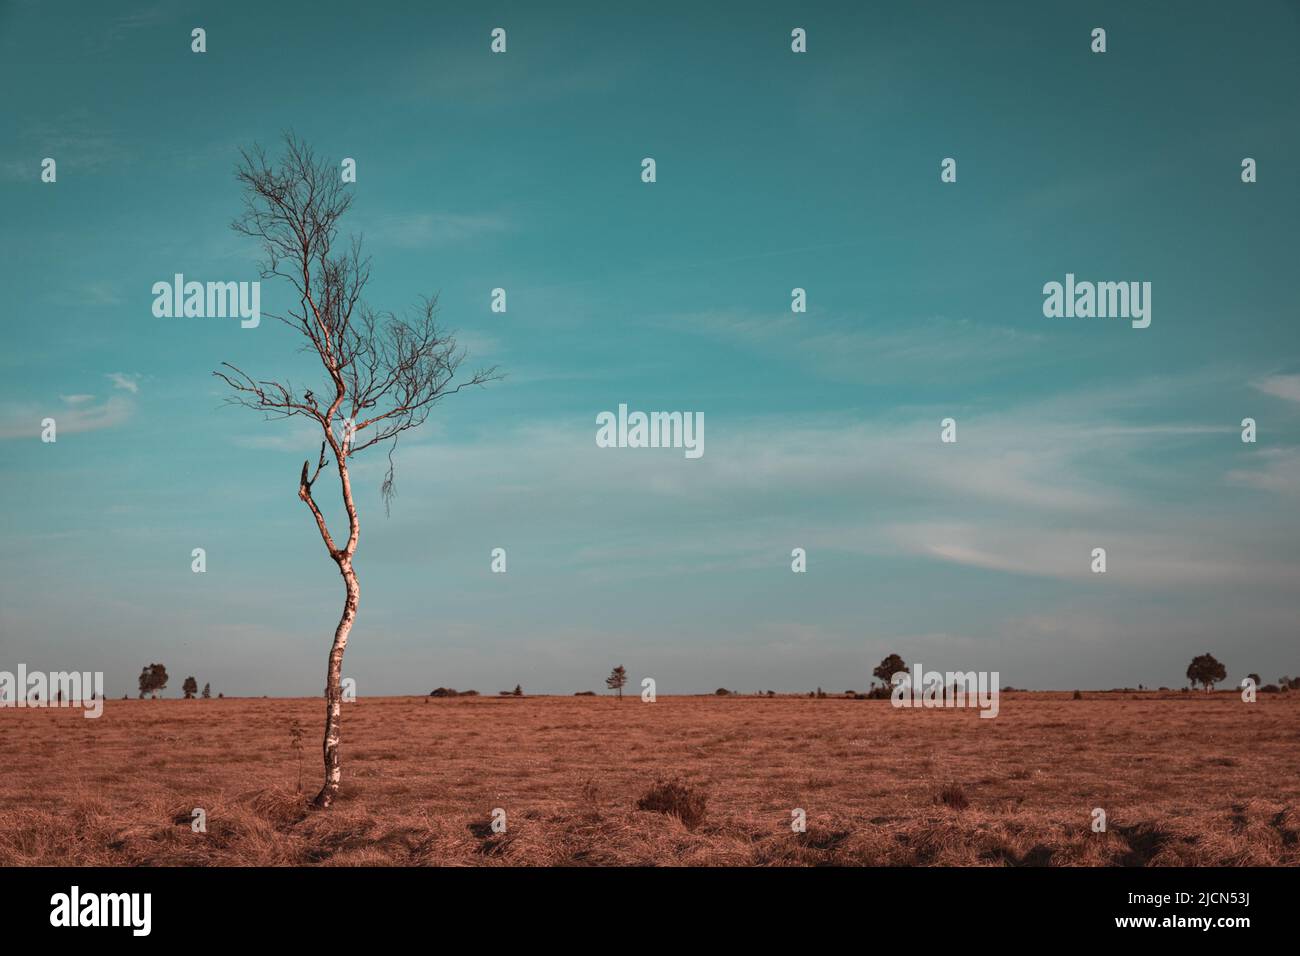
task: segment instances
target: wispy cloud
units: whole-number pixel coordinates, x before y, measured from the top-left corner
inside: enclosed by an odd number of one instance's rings
[[[262,423],[267,426],[256,430],[243,429],[231,440],[238,447],[295,453],[310,453],[322,439],[322,433],[319,425],[299,417],[295,417],[288,422]]]
[[[1225,478],[1231,484],[1287,495],[1300,495],[1300,450],[1293,448],[1263,449],[1257,453],[1258,464],[1250,468],[1232,469]]]
[[[115,15],[109,25],[108,38],[114,42],[119,41],[135,31],[152,27],[168,21],[178,19],[197,10],[198,4],[192,0],[176,2],[166,1],[144,8]]]
[[[398,484],[405,488],[433,479],[445,492],[432,501],[400,500],[403,526],[500,523],[541,542],[559,536],[571,544],[570,563],[580,574],[647,576],[768,566],[793,544],[873,557],[917,558],[1011,574],[1072,580],[1088,579],[1091,547],[1107,546],[1122,581],[1172,587],[1248,579],[1265,586],[1298,569],[1285,542],[1260,542],[1259,521],[1217,509],[1210,517],[1181,491],[1189,460],[1215,474],[1214,458],[1235,448],[1232,428],[1182,421],[1127,422],[1135,400],[1159,390],[1177,396],[1179,385],[1164,379],[1110,390],[1104,403],[1076,393],[961,418],[957,445],[939,442],[939,416],[913,412],[867,421],[845,415],[706,417],[705,457],[689,462],[673,451],[609,452],[594,447],[594,419],[523,424],[486,442],[439,442],[398,450]],[[1261,476],[1233,473],[1229,481],[1281,488],[1297,474],[1292,460],[1277,456]],[[603,515],[600,536],[576,535],[594,512]],[[387,462],[359,465],[358,473],[376,481]],[[498,490],[489,501],[475,493],[485,486]],[[461,502],[452,514],[440,506],[447,499]],[[1212,556],[1201,547],[1206,539],[1217,542]]]
[[[1300,563],[1253,554],[1247,543],[1223,537],[1232,530],[1226,521],[1211,538],[1210,522],[1169,535],[1145,529],[1140,533],[1119,530],[1110,521],[1088,530],[1080,528],[1057,530],[1030,525],[1012,525],[1000,521],[981,524],[964,522],[921,522],[891,526],[887,534],[907,553],[932,557],[945,562],[1032,577],[1048,577],[1102,586],[1141,587],[1166,586],[1182,588],[1245,582],[1266,586],[1288,586],[1300,578]],[[1102,546],[1108,555],[1106,575],[1094,574],[1091,569],[1092,549]],[[1216,540],[1215,549],[1197,547],[1204,540]]]
[[[362,229],[368,239],[376,243],[406,248],[415,248],[463,243],[478,238],[506,233],[514,228],[512,222],[507,216],[497,213],[484,213],[472,214],[449,212],[434,212],[384,216],[367,224],[363,220]]]
[[[83,284],[60,289],[50,295],[50,301],[57,305],[74,308],[112,306],[121,304],[124,300],[115,283],[104,281],[95,281]]]
[[[665,325],[746,349],[793,360],[807,369],[838,381],[879,383],[951,380],[991,377],[1041,347],[1043,335],[957,318],[932,316],[909,322],[863,323],[862,318],[819,314],[815,319],[787,312],[762,313],[732,309],[677,315],[660,320]]]
[[[1277,374],[1265,378],[1252,384],[1256,389],[1267,394],[1293,402],[1300,402],[1300,374]]]
[[[110,380],[114,388],[124,390],[134,394],[138,394],[141,375],[136,373],[110,372],[105,376]]]
[[[109,166],[120,167],[129,159],[129,153],[119,140],[100,126],[97,117],[85,110],[78,109],[25,126],[14,138],[13,152],[0,165],[0,177],[14,181],[39,181],[42,160],[47,157],[55,159],[60,179],[69,171],[92,172]]]
[[[64,397],[64,406],[55,408],[28,404],[11,404],[0,406],[0,439],[36,439],[40,437],[42,420],[48,417],[55,419],[58,435],[81,433],[117,427],[128,421],[135,409],[131,400],[123,396],[113,396],[101,402],[93,402],[93,396],[74,395]]]

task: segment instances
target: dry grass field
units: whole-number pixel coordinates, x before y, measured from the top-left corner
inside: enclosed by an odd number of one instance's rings
[[[976,710],[895,711],[886,701],[776,697],[665,697],[646,705],[637,698],[365,698],[344,706],[343,797],[329,812],[309,811],[305,803],[319,785],[321,703],[316,699],[110,700],[97,721],[59,709],[0,709],[0,865],[1214,865],[1296,865],[1300,860],[1300,694],[1267,695],[1247,706],[1234,694],[1071,694],[1004,693],[999,718],[981,721]],[[682,782],[699,820],[637,807],[658,780]],[[1091,832],[1092,808],[1105,808],[1109,831]],[[494,808],[506,810],[507,830],[494,834],[489,822]],[[191,831],[191,810],[206,809],[207,833]],[[806,810],[806,833],[791,830],[792,808]],[[301,759],[290,740],[295,720],[305,730]]]

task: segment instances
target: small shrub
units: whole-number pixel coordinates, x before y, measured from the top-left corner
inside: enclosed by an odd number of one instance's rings
[[[728,696],[732,692],[725,688],[719,687],[715,692],[715,696]]]
[[[589,691],[583,691],[579,692],[575,692],[574,696],[596,696],[595,692]]]
[[[1075,690],[1072,699],[1075,700],[1082,700],[1083,696],[1079,690]]]
[[[677,817],[688,830],[693,830],[705,820],[707,796],[701,791],[692,788],[683,781],[658,781],[637,803],[638,810],[657,812]]]
[[[937,797],[937,801],[957,811],[965,809],[969,806],[969,801],[961,786],[957,784],[948,784],[942,788]]]
[[[290,726],[289,731],[291,747],[298,757],[298,773],[297,792],[302,792],[302,767],[303,747],[304,729],[298,721],[294,719]]]

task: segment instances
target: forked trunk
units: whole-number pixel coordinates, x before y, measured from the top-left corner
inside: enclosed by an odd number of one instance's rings
[[[342,701],[341,678],[342,662],[349,634],[356,617],[359,598],[359,585],[349,557],[338,562],[346,587],[346,598],[344,610],[336,630],[329,657],[325,692],[326,704],[326,721],[323,745],[324,763],[324,784],[314,801],[314,806],[328,808],[338,794],[341,778],[340,747],[341,705]]]

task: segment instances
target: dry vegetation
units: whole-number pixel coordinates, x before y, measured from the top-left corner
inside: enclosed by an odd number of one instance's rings
[[[976,711],[895,711],[884,701],[775,697],[662,697],[653,705],[602,697],[364,699],[344,706],[343,796],[331,811],[310,811],[305,804],[319,782],[319,700],[110,701],[97,721],[60,709],[0,709],[0,864],[239,865],[612,865],[633,864],[708,865],[1296,865],[1300,860],[1300,694],[1266,695],[1250,706],[1233,694],[1011,694],[1004,694],[998,719],[980,720]],[[291,731],[295,720],[308,730],[303,793]],[[508,829],[499,835],[489,826],[493,807],[506,808]],[[1108,833],[1090,832],[1093,807],[1107,810]],[[207,834],[191,832],[191,809],[207,811]],[[791,832],[791,809],[807,812],[807,833]]]

